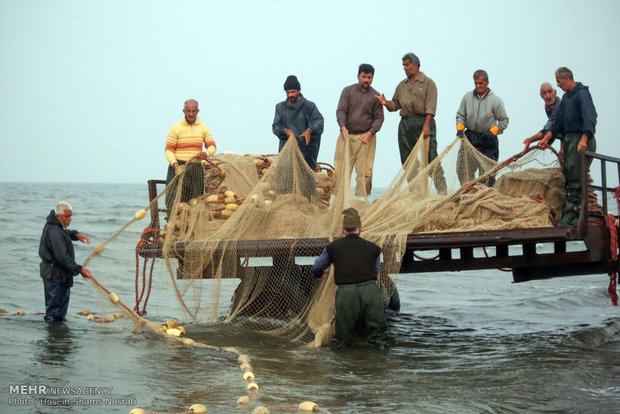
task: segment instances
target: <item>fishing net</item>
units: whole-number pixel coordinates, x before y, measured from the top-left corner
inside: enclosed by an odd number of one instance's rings
[[[203,161],[194,160],[179,168],[174,181],[166,189],[167,219],[163,227],[146,230],[137,248],[142,257],[163,258],[173,289],[185,313],[196,322],[220,321],[316,346],[327,344],[332,338],[335,288],[331,268],[325,280],[317,280],[311,272],[311,265],[326,243],[341,235],[343,208],[356,207],[362,219],[362,236],[382,247],[381,266],[378,281],[386,306],[394,292],[408,234],[491,229],[531,228],[552,226],[554,218],[561,215],[564,181],[554,153],[535,149],[498,164],[479,153],[465,140],[456,139],[432,162],[428,163],[428,140],[420,138],[405,164],[381,196],[370,203],[365,197],[352,197],[350,144],[339,138],[333,169],[329,166],[314,172],[306,164],[295,140],[291,139],[277,156],[218,154]],[[223,293],[222,280],[233,278],[240,281],[233,293]],[[159,220],[157,198],[149,207]],[[205,194],[190,198],[197,187]]]

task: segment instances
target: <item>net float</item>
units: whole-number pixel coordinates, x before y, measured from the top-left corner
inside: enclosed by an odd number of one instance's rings
[[[167,329],[176,328],[178,327],[178,321],[175,319],[169,319],[171,320],[167,320],[164,325]]]
[[[189,411],[193,412],[195,414],[202,414],[207,413],[207,409],[204,405],[200,404],[195,404],[189,407]]]
[[[139,210],[135,213],[134,218],[136,220],[140,220],[146,216],[146,210],[142,209],[140,210]]]
[[[300,411],[311,412],[317,411],[319,407],[316,403],[309,401],[305,401],[300,403],[298,407]]]
[[[96,255],[97,255],[101,254],[104,250],[104,246],[103,244],[99,244],[95,246],[93,253]]]

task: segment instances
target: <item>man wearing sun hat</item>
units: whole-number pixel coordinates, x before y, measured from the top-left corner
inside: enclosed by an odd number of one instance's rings
[[[327,245],[315,262],[312,270],[315,277],[320,278],[330,265],[334,264],[334,281],[338,287],[335,299],[336,314],[335,319],[335,338],[338,344],[349,345],[354,342],[358,319],[364,323],[364,335],[369,342],[374,345],[385,345],[386,318],[380,290],[376,282],[380,266],[380,247],[373,243],[360,237],[361,229],[361,219],[356,209],[348,208],[343,211],[343,227],[342,232],[344,236]]]

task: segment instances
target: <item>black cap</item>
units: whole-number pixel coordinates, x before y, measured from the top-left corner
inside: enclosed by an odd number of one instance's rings
[[[286,80],[284,84],[284,90],[300,90],[300,84],[296,76],[294,75],[289,75]]]

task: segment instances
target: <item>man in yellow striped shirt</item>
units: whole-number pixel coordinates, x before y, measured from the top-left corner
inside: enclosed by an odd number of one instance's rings
[[[175,124],[171,128],[166,141],[165,154],[169,164],[166,181],[167,186],[172,180],[179,166],[189,163],[184,178],[179,202],[184,202],[204,194],[204,183],[203,170],[200,162],[216,152],[216,146],[209,129],[206,124],[202,123],[198,115],[198,101],[189,98],[184,104],[183,112],[185,116],[183,120]],[[166,206],[170,211],[176,195],[176,183],[166,192]],[[203,152],[203,143],[206,150]]]

